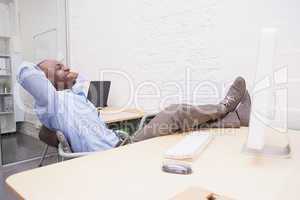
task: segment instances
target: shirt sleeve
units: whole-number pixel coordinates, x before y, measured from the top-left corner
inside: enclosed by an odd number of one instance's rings
[[[44,73],[36,66],[35,65],[30,63],[25,62],[20,66],[19,71],[17,74],[17,79],[24,89],[32,95],[35,101],[36,105],[40,106],[41,107],[48,107],[48,112],[53,110],[53,113],[55,108],[54,106],[57,101],[58,98],[56,89],[54,87],[51,83],[46,77]]]
[[[87,96],[90,83],[90,81],[85,77],[87,76],[85,76],[80,73],[79,72],[78,78],[77,76],[76,82],[72,88],[72,91],[77,94],[82,93],[84,93],[85,96]]]

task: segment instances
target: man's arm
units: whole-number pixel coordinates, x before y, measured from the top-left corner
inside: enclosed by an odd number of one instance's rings
[[[57,92],[54,87],[46,77],[44,73],[36,66],[32,63],[24,62],[21,66],[17,75],[17,79],[24,89],[32,95],[35,100],[35,103],[39,106],[47,106],[49,110],[47,111],[53,111],[55,103],[57,100]]]
[[[87,96],[90,83],[90,82],[85,76],[80,73],[78,74],[77,75],[76,82],[72,88],[72,90],[73,92],[78,94],[83,92],[85,95],[86,96]]]

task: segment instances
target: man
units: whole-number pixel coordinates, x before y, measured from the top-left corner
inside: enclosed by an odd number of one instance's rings
[[[41,123],[54,132],[60,130],[69,142],[73,151],[76,152],[86,152],[106,150],[118,146],[120,139],[113,131],[108,129],[102,119],[98,116],[98,112],[92,103],[88,101],[80,87],[77,87],[78,83],[77,80],[80,80],[80,75],[70,71],[70,69],[59,62],[54,60],[45,60],[37,65],[30,63],[23,63],[20,68],[17,78],[18,82],[32,95],[35,101],[34,109]]]
[[[25,61],[21,66],[17,78],[18,82],[32,95],[35,101],[35,111],[42,124],[55,133],[57,130],[63,133],[70,144],[73,152],[86,152],[106,150],[119,146],[123,139],[113,131],[108,129],[92,103],[88,101],[80,85],[83,79],[78,73],[71,72],[70,69],[59,62],[54,60],[46,60],[36,65]],[[164,111],[159,114],[150,123],[141,134],[135,135],[134,141],[138,141],[152,137],[162,135],[162,133],[156,129],[151,129],[151,124],[156,124],[160,128],[162,124],[169,126],[168,121],[172,126],[174,121],[177,127],[168,131],[163,131],[163,135],[175,132],[179,130],[185,130],[185,127],[180,124],[183,118],[187,120],[187,129],[192,126],[190,121],[198,120],[197,124],[209,121],[216,120],[225,116],[229,112],[233,111],[240,102],[245,93],[245,83],[242,78],[238,78],[230,89],[224,100],[219,105],[212,105],[200,106],[198,111],[192,113],[190,118],[188,112],[178,112],[178,116],[182,116],[175,120],[172,116],[169,120]],[[160,118],[165,118],[160,123]],[[184,105],[184,109],[188,107],[188,105]],[[184,125],[186,120],[183,121]]]

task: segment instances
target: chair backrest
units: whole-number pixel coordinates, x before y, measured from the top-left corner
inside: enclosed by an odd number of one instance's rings
[[[56,147],[58,147],[59,141],[55,132],[49,129],[45,126],[43,125],[40,130],[39,133],[39,139],[45,143],[50,146],[58,148]]]
[[[49,129],[43,125],[40,130],[39,135],[40,140],[44,142],[48,145],[58,148],[59,155],[63,158],[69,159],[71,158],[75,158],[88,155],[92,153],[91,152],[73,153],[72,149],[64,135],[60,131],[56,131],[56,132]]]
[[[62,145],[64,152],[68,153],[72,153],[72,150],[67,140],[63,134],[64,133],[62,133],[58,131],[54,131],[47,128],[46,126],[42,125],[41,130],[40,128],[39,136],[40,140],[47,144],[47,145],[58,148],[59,143]]]

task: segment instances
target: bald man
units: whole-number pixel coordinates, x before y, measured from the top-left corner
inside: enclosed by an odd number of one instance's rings
[[[18,82],[22,85],[24,89],[32,95],[35,101],[34,109],[39,119],[45,127],[55,134],[56,130],[62,132],[70,144],[73,152],[88,152],[105,150],[117,147],[124,143],[124,138],[114,131],[107,128],[103,119],[99,116],[96,108],[88,99],[81,85],[84,80],[81,75],[70,70],[70,68],[55,60],[45,60],[37,65],[36,64],[25,62],[20,67],[17,77]],[[141,131],[134,136],[134,141],[138,141],[162,135],[174,133],[179,130],[185,130],[191,126],[219,119],[224,117],[230,112],[234,111],[245,95],[246,88],[244,79],[240,77],[235,80],[224,99],[219,104],[213,105],[194,106],[188,105],[180,105],[178,110],[176,106],[170,106],[175,113],[168,112],[168,108],[160,113]],[[167,129],[160,129],[168,125]]]

